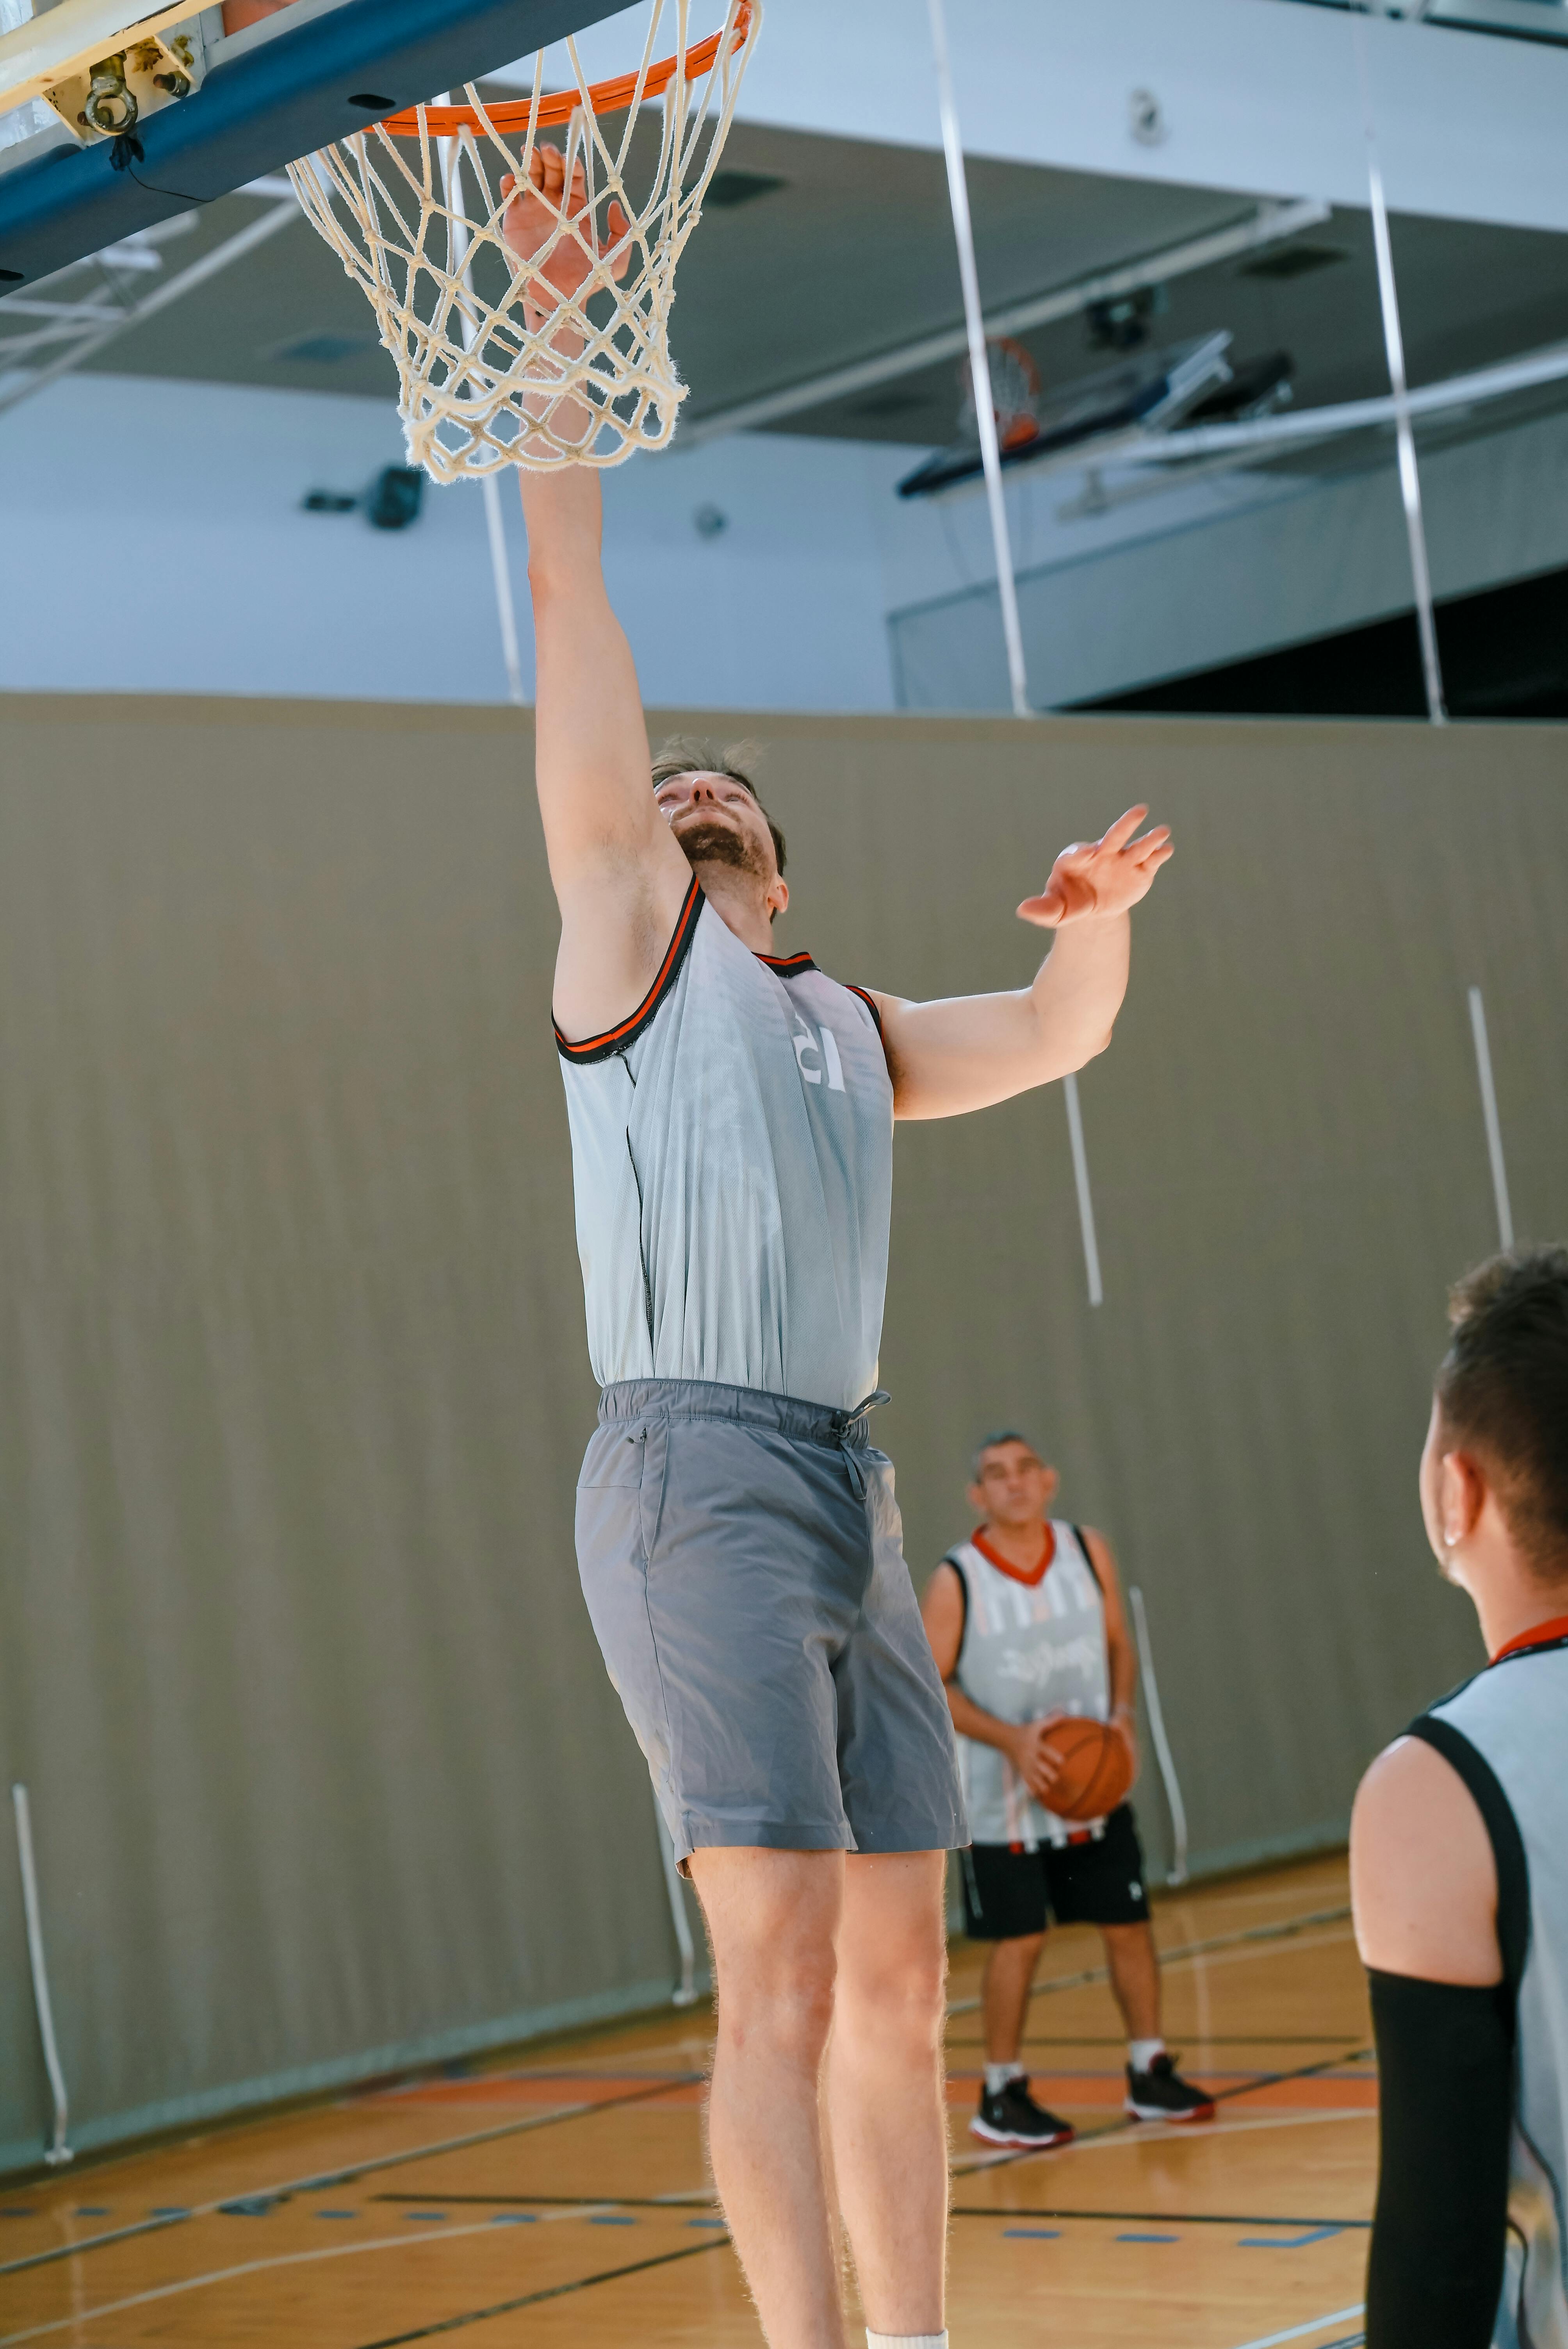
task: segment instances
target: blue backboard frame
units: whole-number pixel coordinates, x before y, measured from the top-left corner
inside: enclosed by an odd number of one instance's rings
[[[139,230],[212,201],[385,116],[490,72],[618,11],[625,0],[344,0],[344,5],[291,28],[284,16],[275,35],[212,70],[196,94],[148,118],[138,131],[142,155],[115,169],[116,142],[56,149],[0,176],[0,300]]]

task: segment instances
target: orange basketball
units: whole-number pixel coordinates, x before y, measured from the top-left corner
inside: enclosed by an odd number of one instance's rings
[[[1088,1717],[1064,1720],[1048,1732],[1043,1744],[1060,1767],[1045,1804],[1053,1815],[1076,1822],[1104,1817],[1124,1800],[1130,1789],[1134,1774],[1126,1742],[1106,1723]]]

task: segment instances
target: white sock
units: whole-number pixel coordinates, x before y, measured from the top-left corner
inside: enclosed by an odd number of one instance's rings
[[[868,2349],[948,2349],[949,2337],[946,2329],[938,2333],[906,2336],[893,2336],[873,2332],[868,2328],[866,2337]]]
[[[1130,2067],[1136,2072],[1148,2072],[1155,2057],[1165,2052],[1166,2044],[1161,2036],[1144,2039],[1131,2039],[1128,2044],[1128,2057]]]
[[[986,2063],[985,2069],[985,2092],[989,2095],[998,2094],[1011,2081],[1025,2078],[1026,2075],[1024,2068],[1018,2062],[997,2063]]]

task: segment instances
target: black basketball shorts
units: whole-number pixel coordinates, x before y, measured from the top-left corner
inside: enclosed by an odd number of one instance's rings
[[[1060,1847],[1042,1846],[1033,1852],[1005,1845],[975,1845],[959,1854],[964,1887],[966,1931],[971,1939],[994,1941],[1044,1932],[1049,1914],[1057,1922],[1111,1926],[1146,1922],[1149,1917],[1143,1857],[1130,1805],[1123,1803],[1106,1819],[1103,1834]]]

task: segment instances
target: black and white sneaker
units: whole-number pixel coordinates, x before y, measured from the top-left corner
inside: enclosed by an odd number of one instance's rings
[[[1016,2077],[995,2094],[983,2088],[978,2109],[970,2125],[970,2134],[989,2143],[1005,2147],[1037,2150],[1066,2144],[1076,2135],[1072,2125],[1037,2104],[1029,2095],[1027,2077]]]
[[[1136,2119],[1191,2122],[1212,2119],[1216,2108],[1208,2094],[1184,2081],[1177,2073],[1173,2057],[1165,2051],[1154,2056],[1147,2071],[1139,2071],[1128,2064],[1125,2110]]]

